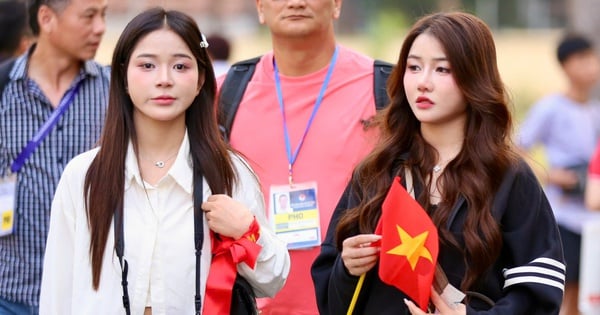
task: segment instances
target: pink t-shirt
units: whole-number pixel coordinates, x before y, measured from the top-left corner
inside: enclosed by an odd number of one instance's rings
[[[596,147],[596,148],[589,165],[589,176],[595,177],[596,178],[600,178],[600,141]]]
[[[324,238],[333,211],[357,164],[372,148],[375,143],[375,132],[365,132],[361,120],[367,120],[375,114],[373,86],[373,59],[339,46],[339,56],[319,109],[310,128],[293,167],[294,179],[296,183],[316,181],[318,185],[318,205],[320,212],[321,233]],[[233,124],[230,139],[231,145],[246,157],[259,177],[266,203],[268,201],[270,185],[285,185],[288,181],[288,159],[286,154],[282,116],[278,102],[274,79],[273,54],[268,52],[258,63],[253,78],[249,83]],[[266,302],[262,314],[318,314],[310,269],[312,263],[320,251],[319,247],[306,250],[291,250],[291,270],[285,286],[272,300]],[[302,77],[288,77],[280,75],[286,117],[292,150],[295,150],[306,127],[328,69],[327,66],[316,72]]]

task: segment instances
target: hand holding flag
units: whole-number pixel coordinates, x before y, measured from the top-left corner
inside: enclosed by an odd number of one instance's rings
[[[396,287],[418,303],[422,310],[426,310],[429,300],[439,249],[437,229],[423,208],[409,194],[400,183],[400,178],[396,177],[392,183],[391,187],[382,205],[382,215],[375,232],[382,236],[380,256],[379,276],[383,282]]]
[[[373,245],[381,239],[381,235],[369,234],[361,234],[345,239],[343,243],[343,247],[341,255],[344,264],[350,275],[359,276],[364,274],[373,268],[376,264],[379,258],[379,248]]]

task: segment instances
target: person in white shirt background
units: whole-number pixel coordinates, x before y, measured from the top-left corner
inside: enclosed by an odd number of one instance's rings
[[[250,283],[257,296],[274,296],[284,284],[290,268],[290,260],[285,244],[276,237],[267,224],[263,198],[255,175],[243,159],[231,151],[220,137],[213,106],[216,89],[214,73],[206,49],[208,45],[193,19],[180,12],[154,8],[140,13],[127,25],[117,43],[113,54],[111,83],[107,117],[99,147],[75,157],[66,167],[57,189],[53,203],[41,285],[40,314],[125,314],[122,296],[128,290],[131,314],[194,314],[195,292],[201,292],[203,313],[210,313],[206,301],[213,271],[219,272],[211,253],[216,233],[221,239],[248,240],[259,249],[253,269],[244,261],[232,267]],[[204,236],[198,274],[195,254],[194,211],[201,216]],[[128,287],[122,287],[123,268],[115,249],[115,239],[124,243],[124,257]],[[197,179],[202,179],[203,201],[201,207],[194,208],[194,184]],[[123,234],[115,233],[113,221],[123,230]],[[200,289],[196,288],[196,278],[200,279]]]

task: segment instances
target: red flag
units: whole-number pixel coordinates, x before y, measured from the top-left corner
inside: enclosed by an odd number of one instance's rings
[[[439,250],[437,229],[423,208],[414,200],[400,183],[400,178],[396,177],[392,183],[391,187],[382,205],[382,215],[375,232],[377,234],[382,235],[379,268],[379,277],[383,282],[394,286],[411,298],[425,311],[427,308]]]

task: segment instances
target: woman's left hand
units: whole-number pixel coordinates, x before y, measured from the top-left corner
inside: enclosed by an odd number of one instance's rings
[[[448,315],[466,315],[466,306],[461,303],[455,303],[451,305],[447,304],[436,291],[432,286],[431,293],[431,299],[437,310],[435,314]],[[411,301],[405,298],[405,303],[408,307],[409,310],[412,315],[418,315],[433,314],[431,313],[425,313],[417,306]]]
[[[254,219],[253,215],[247,207],[228,196],[223,194],[218,194],[209,196],[206,202],[203,203],[201,207],[204,210],[208,225],[211,230],[221,235],[238,239],[244,235],[248,230],[251,224]]]

